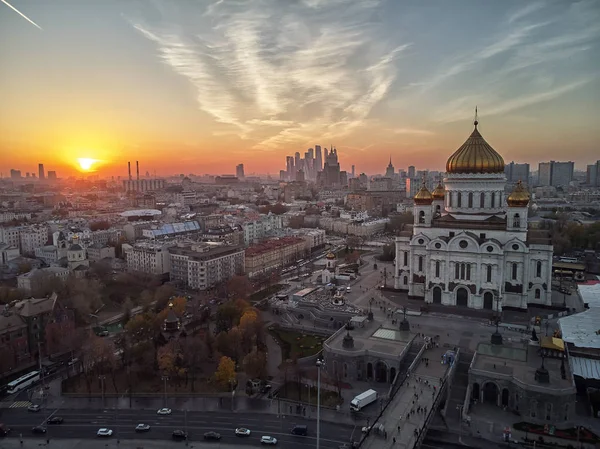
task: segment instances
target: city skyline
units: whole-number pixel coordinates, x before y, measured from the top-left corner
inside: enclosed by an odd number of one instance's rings
[[[33,0],[14,5],[33,25],[2,3],[0,57],[8,69],[0,72],[0,94],[5,100],[0,107],[0,170],[7,176],[11,168],[36,174],[39,164],[64,176],[95,170],[102,176],[126,176],[127,160],[144,160],[143,171],[163,175],[178,173],[233,173],[242,162],[246,173],[277,173],[285,168],[285,157],[333,141],[343,170],[383,174],[391,153],[395,168],[414,166],[438,171],[471,132],[475,105],[479,107],[480,131],[506,161],[527,162],[534,168],[543,160],[574,161],[577,171],[596,161],[600,134],[596,125],[600,102],[600,9],[596,2],[507,2],[482,6],[468,1],[422,6],[372,0],[357,2],[307,0],[284,8],[279,2],[218,2],[190,5],[160,0],[148,5],[110,1],[97,5],[61,0],[51,3]]]

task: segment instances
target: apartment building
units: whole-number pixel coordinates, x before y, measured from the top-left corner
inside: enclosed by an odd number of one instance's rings
[[[41,285],[46,276],[53,276],[58,278],[63,281],[66,281],[71,272],[69,269],[61,267],[49,267],[47,268],[35,268],[28,272],[17,277],[17,287],[29,294]]]
[[[250,245],[256,243],[265,238],[266,238],[271,231],[283,228],[283,218],[282,216],[269,213],[270,214],[261,215],[258,219],[246,222],[241,225],[244,232],[244,241],[245,245]]]
[[[46,245],[35,249],[35,257],[42,260],[49,265],[56,262],[62,258],[67,256],[67,248],[63,246]]]
[[[134,242],[143,236],[143,230],[150,229],[158,223],[154,221],[140,221],[136,222],[129,223],[123,226],[123,230],[125,233],[126,240],[130,242]]]
[[[22,227],[19,236],[21,254],[26,255],[35,255],[35,249],[46,245],[49,236],[47,227],[35,225],[36,226]]]
[[[0,243],[0,264],[5,264],[14,259],[19,258],[20,254],[18,247],[10,245],[6,243]]]
[[[126,258],[127,270],[130,271],[139,272],[158,275],[162,275],[170,272],[170,260],[169,247],[176,244],[173,242],[165,243],[141,242],[133,245],[125,244],[121,247]]]
[[[253,277],[290,264],[297,260],[301,259],[307,255],[305,239],[297,237],[285,237],[277,239],[271,239],[252,246],[246,249],[245,260],[245,269],[249,277]]]
[[[245,256],[243,247],[239,246],[218,245],[207,243],[198,243],[188,244],[182,243],[169,248],[171,263],[170,279],[181,283],[193,289],[204,290],[213,286],[220,282],[225,282],[237,274],[244,274]]]
[[[87,256],[90,262],[95,262],[101,260],[105,258],[115,258],[115,248],[111,246],[107,246],[100,243],[95,243],[87,247]]]
[[[0,227],[0,243],[5,243],[11,246],[14,246],[20,249],[21,245],[20,244],[20,234],[22,227]]]
[[[105,230],[99,230],[91,232],[89,238],[90,245],[99,244],[105,246],[112,242],[117,243],[121,238],[123,234],[123,231],[119,229],[107,229]]]

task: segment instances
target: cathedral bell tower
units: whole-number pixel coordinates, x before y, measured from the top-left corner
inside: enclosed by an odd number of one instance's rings
[[[530,199],[530,195],[524,185],[519,181],[512,193],[508,196],[507,201],[508,206],[507,215],[507,231],[527,231],[528,207]]]
[[[414,223],[415,227],[431,227],[433,214],[433,209],[432,204],[434,199],[432,193],[427,189],[424,180],[422,186],[413,199],[414,201]]]

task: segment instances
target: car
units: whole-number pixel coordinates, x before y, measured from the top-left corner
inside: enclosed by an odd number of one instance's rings
[[[31,412],[40,412],[41,410],[41,409],[40,405],[36,404],[32,404],[28,407],[28,411]]]
[[[48,424],[62,424],[64,420],[62,417],[54,416],[55,417],[48,418],[47,423]]]
[[[187,433],[181,430],[174,430],[172,434],[172,438],[175,440],[183,440],[187,439]]]
[[[240,427],[242,428],[236,428],[235,430],[235,434],[238,436],[250,436],[251,432],[248,428]]]
[[[97,436],[100,437],[108,437],[112,436],[113,432],[111,429],[105,428],[100,428],[97,432]]]
[[[39,425],[32,428],[32,432],[36,434],[45,434],[47,430],[44,426]]]
[[[137,425],[135,429],[136,432],[145,432],[150,430],[150,425],[141,423]]]
[[[218,441],[221,439],[221,435],[218,433],[213,431],[209,431],[209,432],[204,433],[203,438],[204,436],[204,440],[211,441]]]
[[[170,415],[172,412],[172,410],[168,408],[162,408],[157,411],[158,416],[159,415]]]
[[[277,440],[275,437],[267,436],[262,436],[260,440],[261,444],[271,445],[275,445],[277,444]]]

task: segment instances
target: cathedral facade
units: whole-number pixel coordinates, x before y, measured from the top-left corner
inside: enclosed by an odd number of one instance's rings
[[[484,139],[478,131],[476,119],[473,132],[467,140],[447,161],[443,188],[441,184],[431,193],[424,184],[414,198],[414,223],[412,231],[402,233],[396,239],[396,259],[395,288],[408,292],[409,297],[423,298],[424,302],[480,309],[500,310],[504,307],[526,308],[529,303],[551,305],[552,249],[550,237],[545,232],[529,230],[527,224],[530,195],[520,182],[509,196],[505,194],[504,160]]]

